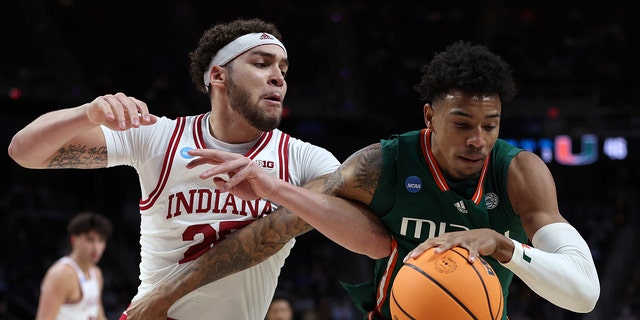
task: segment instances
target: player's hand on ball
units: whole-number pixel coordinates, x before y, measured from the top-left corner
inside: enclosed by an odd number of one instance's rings
[[[405,258],[405,262],[411,257],[416,258],[430,248],[435,247],[436,253],[440,253],[457,246],[463,247],[469,251],[468,261],[472,264],[479,255],[488,256],[492,256],[502,262],[507,262],[510,260],[513,247],[510,252],[508,246],[513,244],[510,240],[504,236],[491,229],[485,228],[445,233],[437,237],[429,239],[422,243],[408,254]],[[498,249],[503,242],[506,246],[504,251]]]

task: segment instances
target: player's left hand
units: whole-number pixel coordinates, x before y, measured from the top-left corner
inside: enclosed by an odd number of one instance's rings
[[[408,253],[404,260],[417,257],[430,248],[434,247],[437,253],[443,252],[453,247],[458,246],[465,248],[469,251],[469,255],[468,259],[471,264],[477,259],[478,255],[487,256],[492,256],[502,262],[508,262],[511,258],[513,250],[513,244],[508,238],[491,229],[485,228],[462,231],[449,232],[427,240]]]
[[[186,168],[194,168],[203,164],[213,164],[215,166],[202,172],[199,178],[206,179],[212,178],[215,185],[223,192],[229,192],[244,200],[254,200],[262,197],[267,198],[278,190],[277,186],[280,180],[272,176],[265,170],[259,166],[252,160],[239,154],[231,153],[219,150],[207,149],[193,149],[188,151],[188,154],[197,157],[188,164]],[[222,175],[227,175],[228,179],[220,177]]]

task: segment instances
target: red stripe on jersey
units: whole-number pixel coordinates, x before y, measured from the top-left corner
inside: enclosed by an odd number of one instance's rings
[[[263,132],[259,140],[245,155],[247,157],[251,159],[252,159],[264,149],[270,140],[273,135],[273,131],[268,131],[270,132]]]
[[[180,117],[176,119],[177,124],[171,137],[164,159],[161,173],[157,184],[154,190],[150,193],[148,198],[140,201],[140,210],[148,210],[156,201],[167,182],[172,164],[179,144],[180,138],[184,132],[186,121],[185,117]]]
[[[205,145],[203,132],[202,127],[203,127],[202,120],[205,119],[209,119],[205,116],[208,114],[200,114],[202,115],[197,116],[194,122],[193,131],[193,137],[196,145],[195,146],[196,149],[205,149],[206,147]]]
[[[423,129],[421,132],[421,141],[422,139],[421,147],[429,168],[439,188],[443,191],[449,190],[448,184],[445,179],[431,151],[431,145],[430,138],[432,132],[428,129]],[[471,199],[476,205],[480,204],[483,194],[483,185],[488,169],[490,159],[490,155],[485,160],[483,166],[478,182],[475,192]]]
[[[379,285],[377,289],[376,298],[376,309],[369,313],[371,315],[373,311],[377,315],[382,315],[381,310],[383,305],[387,299],[390,292],[390,288],[392,284],[391,279],[394,275],[392,274],[398,261],[398,245],[395,239],[392,236],[391,247],[391,254],[388,261],[386,269],[380,281]]]
[[[483,193],[483,186],[487,171],[488,171],[488,167],[490,160],[490,155],[488,155],[483,165],[482,171],[480,175],[477,187],[475,192],[472,198],[472,201],[477,205],[479,205],[482,199]]]
[[[285,182],[289,182],[289,174],[288,170],[289,166],[289,162],[288,149],[289,145],[290,135],[283,133],[280,139],[278,152],[280,163],[279,174],[279,178]]]
[[[438,187],[443,191],[448,191],[449,187],[447,182],[438,165],[431,151],[431,140],[430,142],[431,134],[431,130],[427,129],[422,129],[420,135],[422,143],[421,144],[423,155]]]

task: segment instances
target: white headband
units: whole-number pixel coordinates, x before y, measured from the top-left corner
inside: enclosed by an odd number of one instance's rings
[[[209,77],[212,67],[215,65],[223,66],[238,56],[251,49],[260,45],[273,44],[280,46],[284,51],[286,57],[287,51],[283,44],[273,35],[266,33],[250,33],[237,38],[220,49],[212,59],[207,69],[203,75],[204,83],[207,88],[209,84]]]

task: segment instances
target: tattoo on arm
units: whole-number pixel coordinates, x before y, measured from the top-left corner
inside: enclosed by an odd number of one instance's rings
[[[375,192],[381,172],[382,160],[382,152],[380,147],[370,147],[365,149],[357,159],[357,164],[354,170],[354,175],[355,179],[358,184],[357,186],[363,190],[367,191],[372,194]]]
[[[341,170],[339,168],[328,178],[324,181],[323,187],[322,189],[322,193],[329,195],[334,195],[334,191],[344,187],[345,184]]]
[[[107,166],[107,151],[105,146],[99,147],[89,147],[85,145],[69,145],[59,149],[58,152],[50,162],[47,168],[101,168]]]
[[[338,190],[342,188],[348,187],[360,189],[372,195],[377,187],[379,178],[382,170],[382,152],[380,144],[374,144],[359,151],[354,154],[342,164],[340,168],[333,173],[324,183],[323,193],[328,194],[333,194]],[[352,177],[352,181],[346,182],[344,176],[345,174]]]
[[[233,233],[209,251],[213,254],[207,254],[207,258],[203,266],[208,274],[201,285],[220,279],[225,276],[258,264],[277,252],[291,239],[312,229],[307,223],[300,219],[287,209],[283,208],[277,212],[272,213],[273,217],[266,217],[258,220],[244,228]],[[282,216],[286,219],[274,219]]]
[[[290,240],[313,229],[310,225],[285,208],[280,208],[266,217],[259,219],[245,227],[231,234],[194,261],[171,281],[167,281],[157,290],[162,290],[165,297],[173,295],[178,298],[200,287],[237,272],[259,264],[277,252]]]

